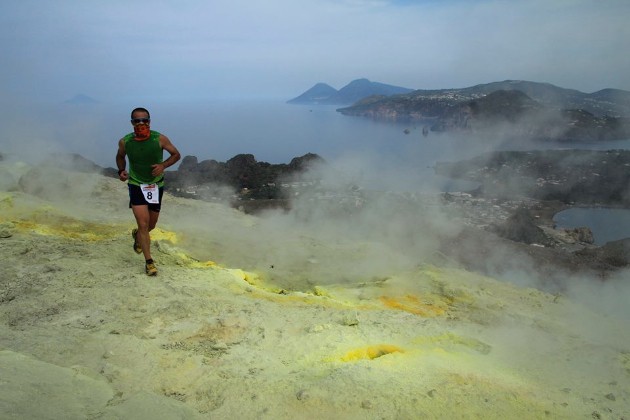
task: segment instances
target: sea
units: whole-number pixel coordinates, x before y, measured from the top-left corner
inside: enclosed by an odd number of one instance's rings
[[[474,184],[441,178],[432,171],[436,162],[465,159],[495,150],[528,150],[577,148],[597,150],[630,149],[630,139],[572,146],[566,144],[508,143],[503,141],[505,132],[483,138],[422,130],[431,125],[431,121],[410,123],[377,121],[362,117],[345,116],[337,111],[337,106],[287,104],[284,100],[152,101],[136,104],[126,99],[116,103],[86,103],[12,104],[0,117],[0,153],[17,154],[28,160],[36,160],[57,152],[76,153],[104,167],[114,167],[118,140],[131,130],[129,112],[136,106],[141,105],[151,110],[152,128],[167,135],[184,156],[196,156],[199,161],[210,159],[224,162],[239,154],[253,154],[257,161],[276,164],[289,163],[293,158],[313,153],[346,170],[352,182],[363,188],[409,191],[459,191],[473,188]],[[609,222],[617,226],[626,226],[618,234],[630,238],[630,210],[613,213],[624,222]],[[563,227],[585,224],[583,216],[574,217],[566,213],[562,218]],[[602,224],[592,222],[592,229]]]
[[[553,219],[557,228],[571,228],[587,226],[591,229],[595,245],[602,246],[609,242],[627,238],[630,238],[630,210],[617,208],[591,207],[580,208],[576,207],[561,211],[555,215]]]

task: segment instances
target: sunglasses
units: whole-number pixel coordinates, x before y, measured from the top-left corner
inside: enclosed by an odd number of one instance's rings
[[[133,118],[135,119],[131,119],[131,123],[135,125],[138,124],[147,124],[151,121],[150,120],[149,118]]]

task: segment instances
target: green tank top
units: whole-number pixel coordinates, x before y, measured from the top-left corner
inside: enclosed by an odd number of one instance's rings
[[[136,141],[134,133],[130,133],[124,137],[125,151],[129,161],[129,168],[128,172],[129,176],[128,182],[133,185],[149,184],[156,183],[161,187],[164,183],[164,178],[163,174],[155,177],[151,174],[152,170],[152,165],[163,162],[163,150],[159,144],[160,133],[156,131],[151,130],[149,139],[142,141]]]

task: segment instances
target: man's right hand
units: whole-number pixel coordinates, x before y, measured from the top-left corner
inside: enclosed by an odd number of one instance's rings
[[[119,177],[120,180],[123,181],[123,182],[128,180],[128,172],[125,170],[124,170],[120,172]]]

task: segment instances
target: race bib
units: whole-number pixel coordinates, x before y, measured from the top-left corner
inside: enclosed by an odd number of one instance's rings
[[[140,187],[146,201],[151,204],[159,204],[159,189],[157,184],[141,184]]]

